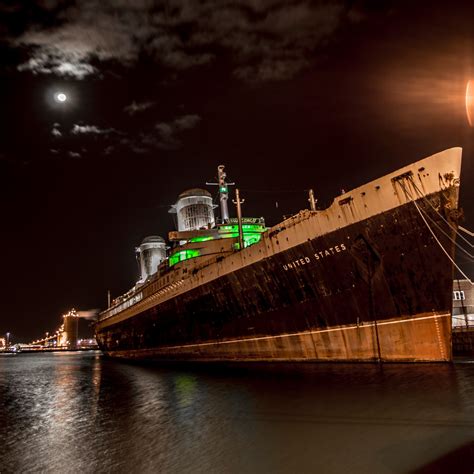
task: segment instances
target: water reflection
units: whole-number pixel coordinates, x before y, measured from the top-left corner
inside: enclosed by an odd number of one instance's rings
[[[194,377],[189,374],[177,374],[174,379],[174,392],[175,392],[178,405],[181,408],[189,407],[196,398],[197,394],[197,386],[196,377]]]
[[[91,364],[92,375],[91,378],[91,390],[92,394],[91,399],[91,416],[94,420],[98,417],[99,409],[98,411],[99,406],[98,404],[99,400],[101,380],[101,372],[102,368],[100,355],[96,354]]]
[[[405,472],[424,469],[472,442],[474,423],[474,364],[438,365],[333,365],[279,366],[262,370],[226,368],[182,369],[134,365],[104,359],[96,353],[71,353],[59,355],[22,355],[0,361],[0,400],[5,408],[1,414],[1,442],[5,449],[7,472],[127,472],[358,472]],[[463,455],[467,465],[471,463],[469,449]]]

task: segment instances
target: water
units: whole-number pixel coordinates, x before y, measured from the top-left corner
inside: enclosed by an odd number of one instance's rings
[[[474,364],[468,362],[451,365],[386,365],[382,369],[372,365],[331,365],[279,366],[263,370],[140,366],[106,359],[96,352],[83,353],[27,354],[0,357],[0,429],[1,453],[0,472],[29,472],[94,473],[98,472],[209,473],[323,473],[474,472]]]

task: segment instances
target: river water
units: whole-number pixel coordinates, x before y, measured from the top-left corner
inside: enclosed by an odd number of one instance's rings
[[[450,365],[375,365],[323,364],[296,366],[282,365],[251,368],[164,367],[132,364],[106,359],[97,352],[0,355],[0,472],[113,473],[123,472],[158,473],[424,473],[434,472],[472,473],[474,469],[474,363],[465,361]]]

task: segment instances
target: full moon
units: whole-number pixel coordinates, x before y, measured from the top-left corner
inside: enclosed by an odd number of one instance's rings
[[[56,96],[57,101],[61,102],[65,102],[67,99],[67,98],[66,94],[65,94],[61,92],[59,93],[57,93]]]

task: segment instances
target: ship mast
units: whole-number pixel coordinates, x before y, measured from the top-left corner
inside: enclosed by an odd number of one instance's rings
[[[240,199],[239,189],[237,187],[235,191],[236,199],[232,202],[237,205],[236,206],[237,210],[238,226],[239,238],[239,250],[242,250],[244,247],[243,231],[242,222],[242,217],[241,204],[243,204],[245,200],[244,199]]]
[[[316,211],[316,205],[317,199],[315,199],[313,189],[309,189],[309,198],[308,200],[310,204],[310,207],[311,211]]]
[[[225,165],[219,165],[217,169],[219,174],[217,175],[218,181],[217,183],[206,183],[206,185],[215,185],[219,186],[219,195],[221,214],[221,219],[222,223],[226,223],[229,221],[228,198],[228,186],[236,184],[234,183],[227,183],[226,180]]]

